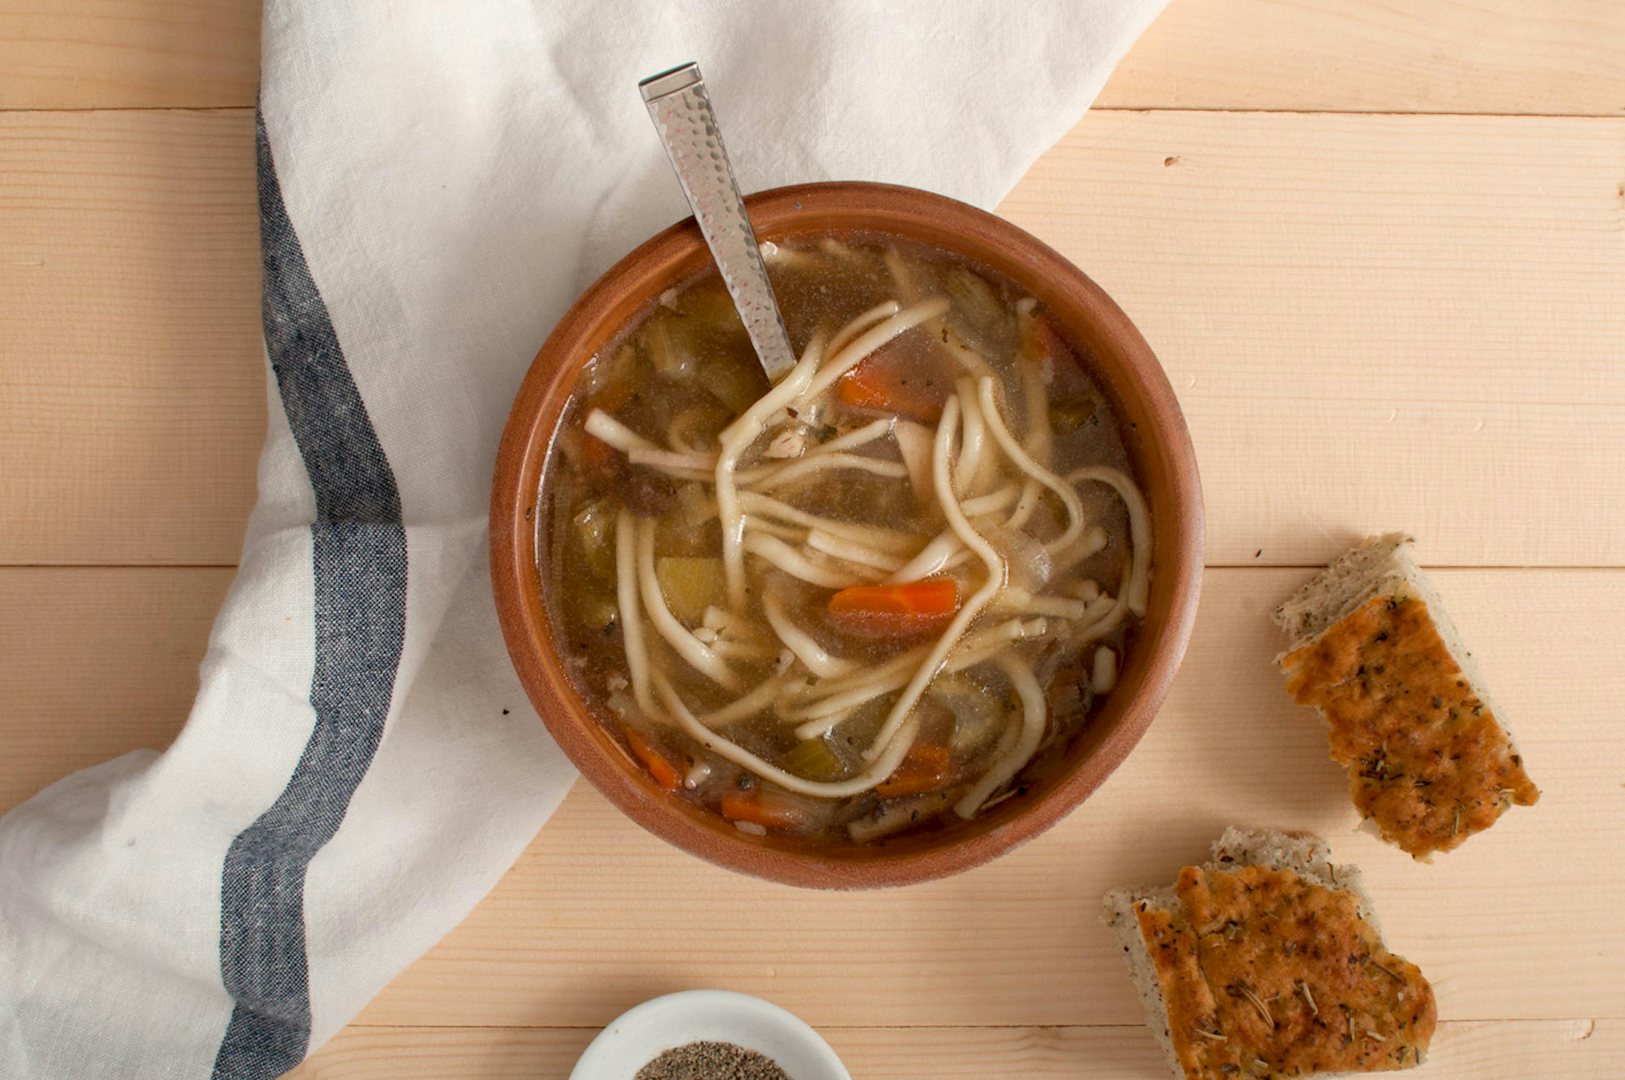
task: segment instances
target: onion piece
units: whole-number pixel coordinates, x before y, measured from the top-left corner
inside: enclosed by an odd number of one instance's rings
[[[1047,703],[1031,667],[1011,653],[1005,653],[994,659],[1015,689],[1022,705],[1020,733],[1013,748],[996,762],[954,807],[956,814],[965,819],[972,818],[995,791],[1013,778],[1032,758],[1044,733],[1047,720]]]
[[[917,796],[889,801],[873,814],[850,822],[847,826],[848,835],[855,843],[864,843],[897,833],[917,822],[927,819],[945,807],[950,797],[947,792],[934,792]]]

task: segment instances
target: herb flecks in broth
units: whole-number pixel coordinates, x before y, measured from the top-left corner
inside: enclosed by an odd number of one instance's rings
[[[658,785],[719,813],[747,833],[782,832],[865,843],[973,817],[1022,792],[1060,758],[1099,700],[1112,691],[1136,620],[1146,612],[1150,562],[1149,519],[1109,407],[1075,351],[1041,307],[1006,282],[933,250],[871,236],[763,246],[800,361],[776,386],[766,383],[721,283],[711,275],[669,291],[585,369],[550,465],[549,570],[557,624],[579,686]]]

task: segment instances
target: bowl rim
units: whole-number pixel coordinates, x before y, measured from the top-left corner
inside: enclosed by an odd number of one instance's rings
[[[1130,455],[1139,474],[1158,470],[1167,483],[1153,514],[1153,613],[1166,605],[1161,621],[1143,626],[1127,659],[1138,683],[1131,695],[1114,695],[1080,739],[1094,742],[1041,790],[994,824],[957,826],[941,844],[925,840],[892,848],[817,850],[746,835],[715,816],[659,789],[628,759],[575,689],[555,648],[542,575],[536,565],[540,477],[578,373],[594,351],[689,265],[700,266],[710,258],[692,217],[659,232],[616,263],[572,304],[541,347],[518,389],[497,454],[490,515],[491,575],[497,611],[511,660],[531,702],[564,752],[594,787],[641,827],[687,852],[724,867],[787,884],[842,889],[904,885],[951,875],[989,861],[1045,831],[1081,804],[1124,760],[1154,719],[1179,666],[1193,628],[1203,569],[1204,511],[1194,449],[1172,386],[1151,348],[1127,316],[1091,278],[1042,241],[1004,219],[948,197],[912,188],[866,182],[826,182],[774,188],[745,199],[762,238],[833,228],[921,237],[937,234],[939,247],[985,263],[994,252],[997,271],[1016,279],[1053,310],[1058,304],[1073,317],[1065,328],[1091,342],[1112,344],[1111,379],[1094,374],[1117,403],[1119,424],[1136,413],[1151,423],[1148,432],[1135,420]]]

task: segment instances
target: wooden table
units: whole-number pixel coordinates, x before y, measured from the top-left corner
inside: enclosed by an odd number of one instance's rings
[[[1093,113],[1038,163],[1000,209],[1089,271],[1144,328],[1183,400],[1201,459],[1210,521],[1209,568],[1191,652],[1163,714],[1125,768],[1065,824],[997,864],[933,885],[871,895],[820,895],[744,880],[665,848],[580,786],[484,904],[295,1074],[304,1078],[561,1076],[597,1027],[627,1006],[664,990],[717,985],[771,997],[822,1029],[860,1077],[1158,1077],[1160,1064],[1119,959],[1095,915],[1109,883],[1165,880],[1230,821],[1319,830],[1367,872],[1391,943],[1434,980],[1443,1024],[1424,1077],[1613,1077],[1625,1072],[1625,648],[1625,16],[1618,0],[1177,0],[1124,62]],[[0,0],[0,727],[0,809],[81,766],[170,739],[186,715],[210,621],[229,582],[249,506],[265,411],[251,142],[259,12],[232,0]],[[1356,533],[1409,529],[1515,723],[1544,799],[1433,866],[1421,866],[1359,833],[1317,722],[1288,704],[1273,670],[1268,608]]]

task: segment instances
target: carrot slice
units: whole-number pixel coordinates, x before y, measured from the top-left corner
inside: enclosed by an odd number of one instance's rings
[[[889,363],[884,355],[874,355],[863,361],[837,381],[837,396],[842,403],[858,408],[874,410],[933,424],[940,418],[950,387],[946,380],[927,377],[916,370],[911,377],[899,364]]]
[[[628,746],[659,786],[668,791],[677,791],[681,784],[682,776],[676,765],[658,748],[638,732],[629,729],[624,732]]]
[[[831,596],[828,606],[828,622],[838,630],[866,636],[904,636],[930,630],[950,618],[959,607],[958,584],[953,578],[936,577],[908,583],[852,586],[838,591]]]
[[[829,600],[829,610],[836,613],[858,611],[878,613],[942,615],[952,614],[958,608],[958,584],[952,577],[939,576],[901,584],[858,585],[840,589]]]
[[[774,798],[757,787],[749,791],[731,791],[722,797],[719,808],[723,817],[731,821],[745,821],[769,828],[796,829],[806,826],[806,818],[798,806],[786,799]]]
[[[952,777],[951,758],[948,748],[940,745],[915,743],[909,750],[894,772],[875,788],[876,793],[884,797],[919,794],[939,790],[948,784]]]

